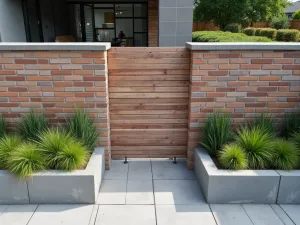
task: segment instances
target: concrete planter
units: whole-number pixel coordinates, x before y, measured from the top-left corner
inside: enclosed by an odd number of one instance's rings
[[[300,204],[300,170],[290,171],[286,171],[278,170],[277,172],[279,173],[281,177],[280,182],[278,197],[277,202],[279,204]]]
[[[222,204],[231,203],[247,203],[268,204],[272,204],[276,203],[280,180],[280,176],[275,170],[243,170],[239,171],[223,170],[218,169],[211,158],[205,150],[201,148],[197,148],[195,152],[195,172],[205,197],[208,203]]]
[[[30,203],[35,204],[82,204],[95,203],[104,174],[105,170],[105,156],[103,148],[96,148],[93,153],[85,170],[78,170],[70,172],[57,171],[55,170],[36,173],[26,181],[20,181],[13,175],[5,171],[1,171],[0,176],[0,204],[26,204]]]

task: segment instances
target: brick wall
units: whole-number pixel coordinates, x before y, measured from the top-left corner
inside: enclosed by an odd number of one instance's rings
[[[151,47],[157,47],[158,45],[158,0],[148,0],[148,46]]]
[[[108,86],[107,63],[106,51],[6,51],[8,52],[0,51],[0,113],[11,122],[18,120],[23,114],[28,112],[32,108],[38,112],[44,112],[45,116],[49,118],[52,124],[56,125],[64,122],[64,119],[72,115],[76,107],[86,110],[95,121],[95,125],[98,127],[101,137],[99,143],[100,146],[104,146],[106,151],[106,167],[109,168],[110,164],[110,136],[108,99]]]
[[[193,167],[193,155],[194,149],[198,144],[200,139],[201,127],[203,127],[207,114],[216,111],[231,113],[234,124],[244,123],[246,119],[250,119],[260,113],[270,113],[276,118],[279,123],[286,113],[295,112],[300,106],[300,51],[192,51],[191,60],[190,93],[189,128],[188,153],[189,167]]]

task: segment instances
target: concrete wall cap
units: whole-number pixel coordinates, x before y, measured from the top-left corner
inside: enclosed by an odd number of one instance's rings
[[[20,43],[10,42],[3,42],[5,43],[0,43],[0,50],[11,51],[18,50],[22,51],[27,50],[59,50],[80,51],[88,50],[101,51],[105,51],[109,49],[110,49],[111,45],[110,43],[77,43],[79,42],[74,43],[72,42],[68,43],[64,42],[58,43],[28,43],[24,42]]]
[[[272,43],[266,42],[259,42],[261,43],[255,42],[235,42],[237,43],[232,42],[212,43],[186,42],[186,47],[191,50],[300,50],[300,43],[294,42],[285,42],[287,43],[277,42]]]

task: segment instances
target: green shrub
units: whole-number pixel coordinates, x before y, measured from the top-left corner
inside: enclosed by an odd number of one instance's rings
[[[262,28],[257,28],[255,32],[255,36],[261,36],[261,31],[264,29]]]
[[[244,28],[244,33],[248,36],[255,36],[256,30],[258,29],[255,28],[249,27],[245,29]]]
[[[216,113],[208,115],[206,124],[205,125],[203,129],[203,138],[201,144],[204,148],[205,147],[209,154],[216,156],[219,150],[220,151],[223,147],[223,145],[227,143],[230,139],[231,138],[230,119],[226,114]]]
[[[292,136],[291,141],[293,141],[295,144],[299,152],[299,156],[300,154],[300,130],[299,132],[295,132]]]
[[[273,136],[275,136],[276,130],[274,125],[275,123],[274,119],[270,115],[263,113],[262,113],[252,121],[249,122],[248,125],[250,128],[251,129],[252,129],[256,127],[268,133]]]
[[[293,20],[300,20],[300,10],[297,10],[293,15]]]
[[[1,138],[5,135],[7,130],[7,126],[5,121],[3,117],[1,115],[0,118],[0,138]]]
[[[298,113],[290,114],[286,114],[285,118],[284,131],[284,136],[289,137],[290,137],[296,133],[300,132],[300,112]]]
[[[88,152],[86,148],[76,139],[69,133],[62,131],[57,130],[59,129],[49,129],[41,134],[39,138],[40,140],[39,144],[47,163],[47,167],[51,169],[58,169],[67,170],[80,169],[86,163],[88,156]]]
[[[269,134],[265,132],[266,131],[257,127],[250,129],[246,127],[245,127],[243,128],[242,128],[237,132],[236,139],[237,144],[242,148],[243,148],[247,156],[249,168],[254,169],[265,169],[268,165],[271,159],[272,154],[271,153],[272,146],[271,141],[272,136]]]
[[[283,139],[278,139],[273,142],[272,159],[272,165],[274,169],[287,170],[292,170],[297,168],[299,160],[298,152],[296,147],[294,143],[288,141]]]
[[[88,159],[88,152],[87,150],[80,142],[76,141],[69,141],[71,142],[66,143],[62,150],[60,151],[59,152],[56,158],[57,165],[56,167],[57,169],[70,171],[71,170],[79,169],[83,168],[86,164]]]
[[[260,36],[263,36],[271,39],[274,40],[276,39],[277,31],[276,29],[268,28],[263,28],[265,29],[261,29],[260,34]]]
[[[270,27],[278,30],[279,29],[288,29],[290,25],[288,18],[286,15],[284,15],[279,17],[275,17],[271,20],[270,25]]]
[[[248,163],[248,161],[245,153],[241,147],[236,144],[229,144],[224,147],[223,151],[220,152],[219,157],[219,161],[222,167],[226,169],[237,170],[243,169],[247,169]]]
[[[32,173],[46,169],[45,168],[45,160],[43,156],[39,150],[36,144],[32,143],[25,143],[21,145],[20,145],[16,150],[12,152],[8,161],[8,170],[21,178],[29,177]]]
[[[99,137],[99,132],[98,134],[97,129],[93,124],[93,120],[89,118],[88,114],[78,109],[77,109],[74,115],[71,119],[67,121],[67,131],[74,135],[76,137],[83,142],[83,144],[87,147],[89,151],[93,151],[96,146],[97,146],[97,142]]]
[[[21,145],[22,141],[21,137],[14,135],[12,136],[4,136],[0,141],[0,169],[7,169],[8,166],[7,162],[12,152],[14,151]]]
[[[293,42],[297,42],[299,40],[300,36],[300,32],[298,30],[294,29],[282,29],[277,31],[276,40],[278,41]]]
[[[268,38],[264,37],[260,37],[248,36],[242,33],[236,33],[217,31],[199,31],[197,32],[193,32],[193,41],[196,42],[271,42],[272,40]]]
[[[229,25],[225,26],[224,31],[227,31],[233,33],[241,33],[242,29],[242,28],[241,24],[233,23],[231,24],[227,24]]]
[[[49,127],[48,126],[50,125],[48,124],[48,120],[42,116],[37,114],[32,110],[31,109],[30,113],[21,118],[18,129],[21,136],[28,140],[38,140],[39,134]]]

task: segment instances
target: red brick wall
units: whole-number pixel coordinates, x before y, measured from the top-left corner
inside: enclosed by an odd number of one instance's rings
[[[95,121],[95,125],[98,127],[101,137],[99,142],[99,146],[104,146],[106,151],[106,167],[109,168],[110,162],[110,136],[108,99],[108,85],[107,62],[106,52],[100,51],[19,51],[3,52],[0,52],[0,113],[11,122],[18,120],[23,114],[28,112],[32,107],[38,112],[43,112],[50,120],[52,124],[59,124],[64,122],[64,119],[72,115],[76,107],[85,109]]]
[[[151,47],[157,47],[158,45],[158,0],[148,0],[148,46]]]
[[[189,162],[189,167],[193,167],[193,153],[200,140],[201,128],[204,124],[207,114],[216,111],[231,113],[234,124],[244,123],[246,119],[250,119],[263,112],[270,113],[277,119],[278,124],[287,112],[295,112],[300,106],[300,52],[291,51],[208,51],[193,51],[191,58],[190,95],[189,126],[188,156]]]

